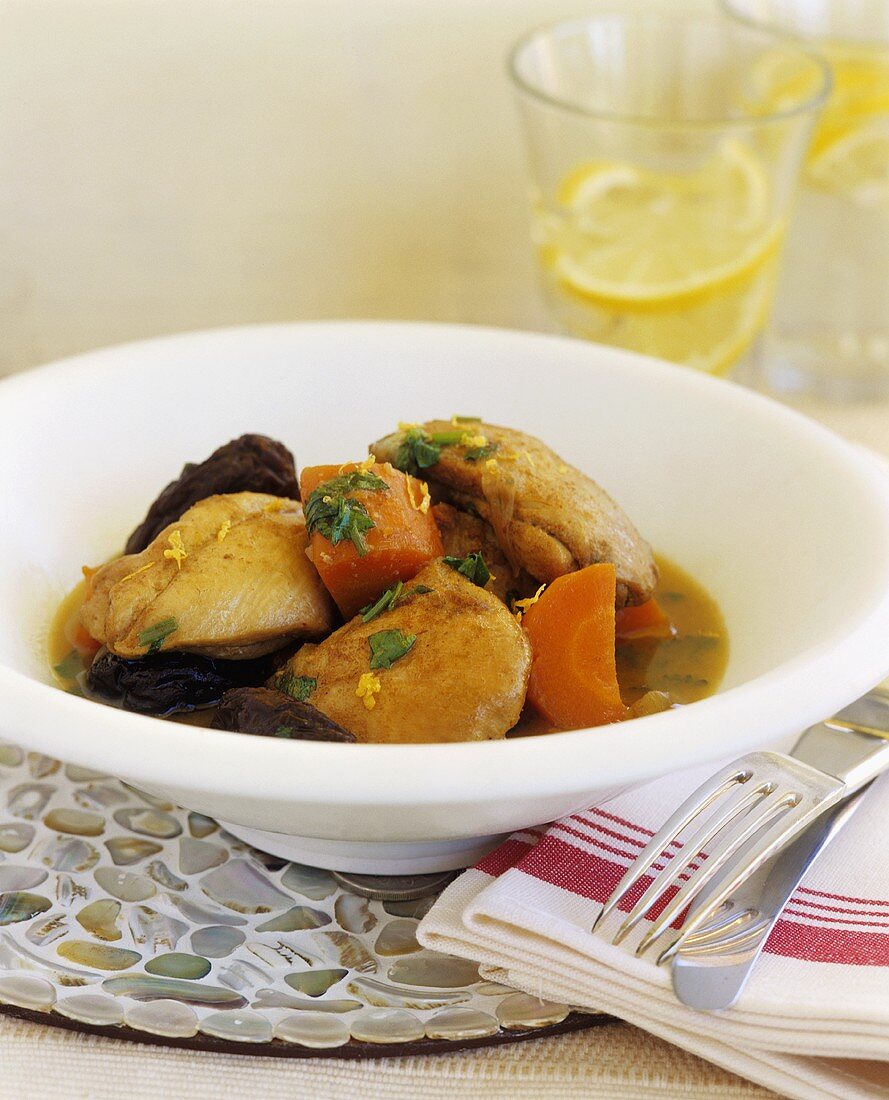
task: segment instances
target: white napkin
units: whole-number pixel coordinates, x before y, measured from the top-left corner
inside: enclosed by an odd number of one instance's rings
[[[634,938],[616,948],[589,927],[628,866],[671,811],[717,768],[709,766],[658,780],[551,825],[515,834],[450,886],[422,922],[418,938],[425,946],[482,962],[482,975],[546,999],[606,1011],[749,1079],[792,1098],[872,1100],[889,1094],[889,1001],[889,775],[878,782],[841,833],[815,863],[779,920],[738,1003],[722,1013],[705,1013],[683,1006],[673,994],[668,971],[633,955]]]

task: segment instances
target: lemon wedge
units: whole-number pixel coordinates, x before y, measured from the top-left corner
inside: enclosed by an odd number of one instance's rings
[[[783,227],[769,219],[770,197],[767,172],[753,151],[738,141],[727,141],[701,166],[686,172],[660,171],[625,163],[591,162],[575,170],[564,180],[557,197],[564,214],[539,220],[538,229],[542,261],[567,288],[599,304],[631,310],[667,309],[696,302],[749,280],[778,251]]]

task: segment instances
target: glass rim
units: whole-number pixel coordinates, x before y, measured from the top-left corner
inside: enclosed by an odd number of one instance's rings
[[[730,18],[751,29],[784,39],[799,47],[807,47],[804,52],[817,52],[821,43],[825,43],[843,50],[867,52],[885,52],[889,44],[889,37],[878,40],[852,37],[847,35],[818,34],[796,29],[777,22],[761,19],[740,9],[733,0],[718,0],[719,6]]]
[[[552,95],[524,78],[519,71],[519,58],[533,42],[562,28],[589,25],[603,15],[616,15],[625,21],[638,21],[647,14],[663,15],[663,9],[629,9],[618,1],[600,5],[593,12],[570,18],[546,22],[531,28],[518,39],[507,53],[506,60],[507,71],[516,89],[538,103],[591,120],[612,122],[653,129],[701,131],[751,127],[787,121],[816,111],[827,101],[833,86],[832,70],[827,60],[815,51],[804,48],[794,36],[765,28],[738,17],[735,26],[741,26],[771,42],[790,46],[800,57],[810,61],[821,76],[820,85],[814,93],[792,107],[756,115],[724,115],[698,119],[665,119],[649,115],[628,113],[601,108],[592,108]],[[731,25],[735,17],[690,13],[685,15],[671,14],[671,20],[680,20],[687,24]]]

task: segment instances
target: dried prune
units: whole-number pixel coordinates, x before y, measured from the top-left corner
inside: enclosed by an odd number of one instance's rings
[[[261,687],[257,688],[236,688],[226,692],[215,713],[212,728],[257,735],[320,741],[355,742],[355,737],[310,704],[297,700],[275,689]]]
[[[178,519],[194,504],[212,495],[242,492],[257,492],[299,500],[299,490],[293,455],[283,444],[263,435],[246,434],[218,448],[201,464],[187,463],[179,477],[165,487],[151,506],[144,520],[131,534],[125,546],[125,554],[138,553],[147,547],[162,529]]]
[[[132,711],[162,717],[208,707],[219,702],[227,690],[236,686],[262,683],[271,672],[274,662],[268,657],[249,660],[222,660],[181,652],[160,653],[128,661],[102,648],[96,656],[82,680],[84,692],[91,698]]]

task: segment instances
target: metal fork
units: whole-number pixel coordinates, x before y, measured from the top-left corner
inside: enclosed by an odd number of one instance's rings
[[[695,907],[656,960],[659,964],[671,959],[693,934],[709,922],[732,893],[767,861],[790,844],[821,815],[889,768],[889,693],[876,689],[831,718],[805,731],[790,755],[773,752],[756,752],[738,759],[696,790],[663,825],[623,877],[592,926],[596,932],[647,875],[652,877],[611,938],[614,945],[622,942],[654,906],[663,905],[637,943],[634,953],[641,955],[672,927],[704,888],[715,882],[716,888],[706,897],[707,904]]]

